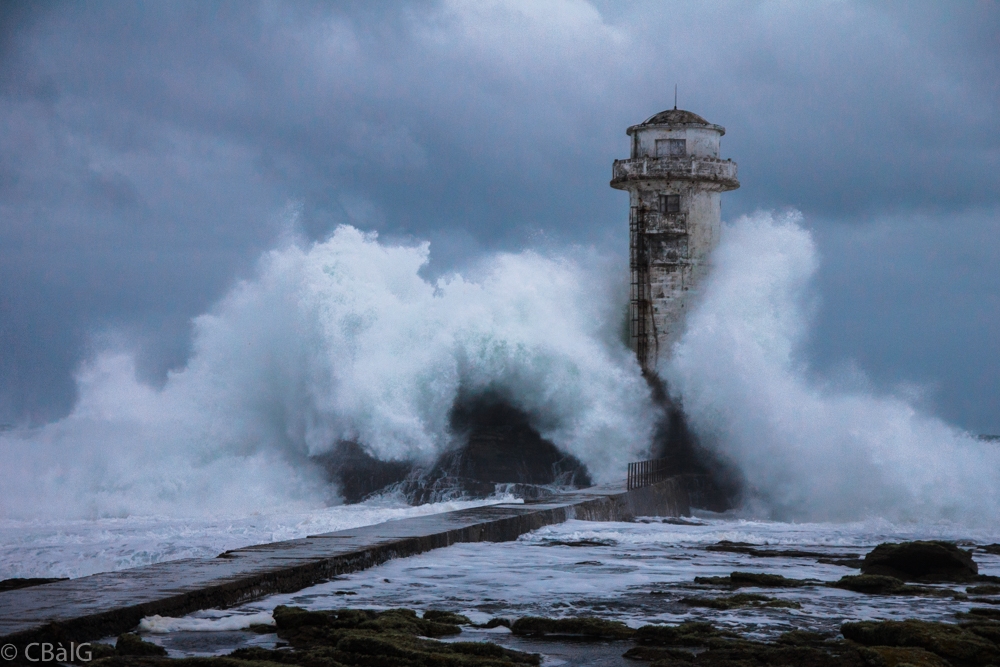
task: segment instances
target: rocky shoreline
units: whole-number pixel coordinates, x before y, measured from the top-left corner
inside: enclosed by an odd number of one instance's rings
[[[165,649],[134,634],[121,635],[114,646],[95,643],[94,667],[261,667],[279,665],[315,667],[402,665],[423,666],[484,667],[546,664],[551,647],[569,648],[575,655],[589,656],[589,661],[569,664],[613,664],[596,658],[599,653],[619,664],[697,667],[831,666],[888,667],[1000,667],[1000,577],[981,575],[971,553],[952,543],[933,540],[880,545],[857,562],[860,572],[829,583],[774,574],[736,571],[727,576],[697,577],[680,603],[707,611],[740,609],[796,609],[799,603],[767,593],[821,586],[892,600],[913,596],[947,598],[975,603],[969,610],[955,613],[953,622],[918,620],[864,620],[841,623],[837,633],[795,629],[764,639],[712,622],[654,623],[637,628],[596,616],[495,618],[479,624],[460,614],[439,610],[388,609],[380,611],[350,608],[319,610],[282,605],[272,610],[274,625],[252,626],[249,631],[273,638],[269,646],[250,646],[213,657],[168,658]],[[763,549],[742,543],[720,542],[709,549],[769,557],[790,555],[788,550]],[[990,554],[996,544],[978,547]],[[859,554],[836,554],[849,560]],[[461,641],[469,636],[487,641]]]

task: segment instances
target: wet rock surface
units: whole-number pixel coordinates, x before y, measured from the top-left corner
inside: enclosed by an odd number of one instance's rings
[[[885,543],[879,545],[865,557],[860,569],[862,574],[891,576],[904,581],[935,582],[961,582],[977,580],[978,567],[972,557],[972,552],[961,549],[953,543],[941,541],[913,541],[900,543]]]
[[[489,642],[457,641],[465,628],[510,625],[513,634],[549,644],[570,643],[587,652],[587,646],[614,651],[629,661],[648,662],[654,667],[686,666],[699,667],[975,667],[1000,666],[1000,622],[980,618],[953,623],[912,620],[845,622],[838,634],[793,630],[768,641],[756,640],[707,622],[646,625],[633,630],[624,624],[595,617],[557,618],[523,617],[510,622],[500,618],[476,627],[463,615],[447,611],[426,611],[422,617],[409,608],[380,611],[353,609],[317,611],[279,605],[273,612],[280,644],[275,648],[242,648],[222,656],[170,659],[162,648],[133,634],[120,635],[114,649],[105,645],[92,663],[95,667],[135,666],[162,667],[262,667],[280,665],[318,667],[399,665],[405,667],[510,667],[542,664],[542,656]]]
[[[859,559],[859,555],[855,553],[842,553],[832,554],[814,551],[789,549],[779,549],[763,548],[749,543],[725,541],[705,547],[705,551],[740,553],[763,558],[809,558],[839,560],[854,560]]]
[[[589,487],[592,483],[586,467],[576,458],[559,450],[552,442],[543,438],[532,424],[531,416],[518,408],[501,392],[487,391],[475,394],[461,393],[450,412],[450,424],[455,440],[454,446],[429,467],[406,461],[381,461],[372,456],[358,443],[344,441],[337,444],[331,452],[315,458],[339,489],[346,502],[354,503],[379,494],[400,494],[414,505],[465,498],[486,498],[501,491],[528,500],[538,500],[554,495],[552,488],[571,489]]]
[[[821,582],[788,578],[781,575],[736,571],[725,577],[696,577],[693,582],[704,585],[733,588],[734,589],[746,587],[777,588],[792,588],[813,585]]]
[[[856,592],[878,595],[954,595],[952,591],[937,589],[931,587],[910,585],[901,580],[894,577],[882,575],[863,574],[843,576],[839,581],[828,584],[833,587]]]
[[[66,578],[12,578],[8,579],[0,580],[0,592],[25,588],[66,580]]]
[[[124,635],[119,638],[114,655],[92,662],[93,666],[138,665],[173,667],[261,667],[279,665],[300,665],[304,667],[375,666],[392,665],[402,667],[506,667],[541,664],[538,655],[508,649],[489,642],[443,642],[436,639],[461,634],[459,623],[468,624],[469,618],[449,612],[426,612],[422,618],[409,608],[378,611],[355,609],[312,611],[294,607],[280,606],[273,611],[277,635],[285,646],[273,649],[256,647],[239,649],[225,656],[171,659],[163,657],[165,650],[134,635]]]
[[[846,623],[841,628],[842,635],[848,640],[867,647],[917,648],[935,655],[956,667],[977,667],[989,665],[1000,665],[1000,647],[994,639],[989,638],[999,626],[975,623],[961,625],[913,620],[893,621]]]
[[[216,667],[246,667],[249,662],[311,665],[464,664],[465,657],[442,653],[444,658],[402,653],[417,662],[398,662],[385,644],[365,642],[329,645],[331,626],[348,619],[350,610],[323,611],[347,604],[373,607],[381,611],[359,610],[354,629],[409,636],[400,649],[435,653],[423,644],[485,644],[541,658],[542,664],[587,665],[707,665],[711,667],[765,667],[771,665],[961,666],[990,665],[1000,637],[1000,587],[979,577],[970,582],[913,582],[883,575],[847,575],[812,556],[791,555],[764,561],[743,550],[705,549],[714,544],[748,546],[758,550],[847,556],[849,548],[864,553],[873,549],[837,539],[797,542],[780,536],[768,545],[756,524],[744,528],[756,542],[735,542],[743,536],[728,523],[710,539],[678,548],[673,540],[680,532],[705,533],[707,527],[690,521],[666,532],[661,546],[647,546],[653,523],[593,525],[578,521],[528,537],[520,544],[454,546],[451,551],[394,561],[364,573],[350,574],[298,594],[276,596],[269,606],[254,606],[253,613],[268,612],[278,604],[288,605],[277,613],[286,629],[263,626],[243,632],[247,637],[208,645],[194,633],[146,637],[191,661],[210,661]],[[113,661],[178,667],[162,656],[116,656]],[[984,553],[977,566],[990,575],[999,573],[997,558]],[[317,644],[307,647],[290,642],[291,634],[317,633]],[[377,645],[385,652],[377,655],[354,650]],[[426,612],[389,609],[397,604]],[[593,579],[608,576],[607,582],[596,586]],[[908,624],[906,633],[892,624]],[[885,537],[862,544],[886,542]]]

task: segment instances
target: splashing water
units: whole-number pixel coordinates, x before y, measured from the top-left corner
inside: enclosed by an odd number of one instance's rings
[[[807,332],[811,280],[819,263],[811,235],[800,226],[801,214],[795,213],[779,217],[767,213],[741,219],[726,229],[699,307],[690,318],[684,335],[674,351],[667,374],[672,390],[678,394],[695,429],[709,447],[736,465],[748,482],[749,500],[757,512],[779,519],[846,520],[877,516],[893,520],[955,520],[967,523],[994,522],[1000,508],[1000,448],[983,443],[935,418],[922,414],[902,398],[863,391],[839,390],[811,379],[799,353]]]
[[[149,515],[220,515],[317,507],[335,500],[335,494],[307,460],[342,439],[355,439],[377,458],[431,461],[449,445],[448,415],[459,389],[500,388],[529,416],[542,435],[581,460],[599,482],[620,478],[627,462],[644,456],[657,414],[635,360],[612,333],[621,313],[610,287],[605,298],[594,298],[610,281],[566,259],[550,259],[531,252],[495,255],[482,263],[472,279],[456,275],[431,283],[419,276],[430,247],[393,247],[346,225],[325,242],[274,250],[264,257],[257,277],[234,288],[211,313],[196,318],[193,353],[185,369],[170,374],[162,391],[136,382],[133,360],[128,355],[104,353],[87,362],[78,373],[79,401],[68,417],[38,429],[0,433],[0,466],[6,475],[0,491],[0,517],[14,518]]]
[[[194,350],[186,367],[170,374],[162,390],[137,383],[131,357],[107,352],[92,359],[78,372],[79,400],[70,416],[41,428],[0,433],[0,517],[20,519],[150,515],[219,517],[308,510],[336,501],[336,493],[308,460],[342,439],[355,439],[377,458],[431,461],[451,444],[447,416],[460,389],[500,389],[526,412],[542,435],[581,460],[598,482],[621,479],[626,462],[645,457],[658,414],[632,354],[613,336],[621,312],[615,277],[571,261],[528,252],[490,256],[473,273],[430,282],[419,276],[430,248],[392,246],[344,225],[325,242],[277,249],[264,256],[256,279],[239,284],[210,313],[195,319]],[[760,214],[728,226],[707,284],[667,367],[667,379],[705,445],[736,466],[747,482],[750,512],[778,519],[845,520],[876,516],[894,520],[991,520],[1000,506],[1000,451],[916,410],[901,397],[835,389],[811,378],[799,351],[807,332],[811,281],[819,259],[799,216]]]

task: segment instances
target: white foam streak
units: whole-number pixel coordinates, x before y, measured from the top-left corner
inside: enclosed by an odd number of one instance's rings
[[[140,622],[138,628],[139,632],[154,634],[166,634],[179,631],[196,632],[214,632],[243,630],[255,625],[275,626],[275,622],[270,612],[257,612],[259,613],[227,615],[215,618],[182,617],[178,618],[155,615],[143,618]]]
[[[726,229],[701,306],[693,313],[668,370],[673,391],[680,395],[696,429],[714,449],[736,464],[750,485],[752,498],[761,513],[783,519],[858,519],[876,515],[893,520],[955,520],[970,523],[993,521],[1000,511],[1000,452],[935,418],[920,413],[903,398],[860,390],[840,390],[811,379],[800,355],[810,312],[810,283],[817,266],[817,254],[810,234],[800,226],[801,216],[760,214],[742,219]]]

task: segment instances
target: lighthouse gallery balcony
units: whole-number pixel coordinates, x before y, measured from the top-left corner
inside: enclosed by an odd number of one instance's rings
[[[624,184],[631,181],[654,180],[685,180],[716,183],[719,192],[738,189],[737,166],[733,161],[706,157],[683,156],[681,157],[641,157],[614,161],[611,186],[618,189],[626,189]]]

